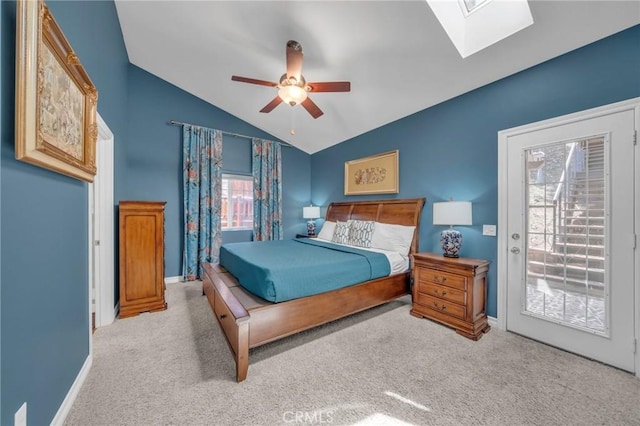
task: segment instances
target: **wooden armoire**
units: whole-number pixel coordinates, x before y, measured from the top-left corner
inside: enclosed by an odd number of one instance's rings
[[[147,311],[160,311],[166,309],[164,275],[164,210],[166,202],[140,201],[120,201],[119,206],[119,284],[120,318],[134,316]]]

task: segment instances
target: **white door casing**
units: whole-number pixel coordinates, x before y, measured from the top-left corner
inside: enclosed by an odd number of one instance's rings
[[[117,311],[114,301],[115,284],[114,275],[114,194],[114,135],[98,113],[98,139],[96,149],[96,160],[97,172],[93,183],[89,185],[89,247],[90,303],[95,299],[96,327],[108,325],[114,321]]]
[[[640,264],[638,250],[633,250],[637,230],[640,224],[637,212],[640,204],[639,197],[638,150],[634,143],[640,108],[639,98],[499,132],[499,172],[498,283],[498,328],[512,330],[544,342],[635,372],[640,377],[640,358],[634,351],[640,328],[639,310],[640,304],[640,282],[636,265]],[[612,289],[608,296],[608,328],[602,332],[587,332],[533,317],[526,312],[523,294],[527,248],[524,212],[528,211],[523,188],[525,161],[522,157],[525,149],[560,141],[569,141],[601,134],[608,142],[607,149],[612,162],[608,170],[608,201],[606,231],[608,238],[606,260],[606,274]],[[512,239],[514,232],[522,236],[520,240]],[[511,253],[511,248],[521,253]]]

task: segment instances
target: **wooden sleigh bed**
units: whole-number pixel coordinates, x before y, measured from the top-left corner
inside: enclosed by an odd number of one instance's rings
[[[240,382],[246,379],[249,363],[249,349],[259,346],[314,327],[385,303],[410,293],[410,271],[372,280],[320,294],[278,303],[272,303],[253,295],[240,286],[234,277],[218,264],[204,263],[203,291],[224,334],[235,359],[236,367],[236,380]],[[419,222],[425,198],[330,203],[325,219],[329,221],[366,220],[416,227],[409,255],[418,251]]]

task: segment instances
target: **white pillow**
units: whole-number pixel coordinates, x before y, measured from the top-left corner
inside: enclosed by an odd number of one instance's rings
[[[409,252],[413,238],[415,226],[408,226],[376,222],[375,225],[370,247],[398,252],[402,255],[407,256]]]
[[[374,221],[348,220],[349,234],[349,245],[351,246],[367,248],[371,247],[371,243],[372,237],[374,231],[375,223]]]
[[[335,230],[336,226],[336,222],[330,221],[325,221],[322,227],[320,232],[318,233],[317,238],[330,241],[332,240]]]
[[[337,221],[334,233],[331,241],[336,243],[343,244],[349,244],[349,231],[348,222]]]

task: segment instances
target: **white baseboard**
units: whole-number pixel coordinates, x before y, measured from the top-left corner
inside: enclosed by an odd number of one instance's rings
[[[498,322],[497,318],[489,316],[487,316],[488,321],[489,325],[493,328],[499,328],[498,326]]]
[[[164,281],[166,285],[167,284],[172,284],[184,282],[184,280],[183,276],[173,276],[171,277],[165,277]]]
[[[80,390],[90,370],[92,363],[92,355],[89,354],[76,378],[51,423],[52,426],[61,426],[64,422],[75,401]]]

